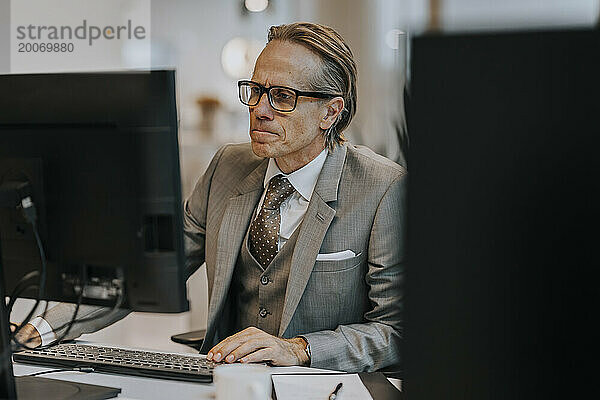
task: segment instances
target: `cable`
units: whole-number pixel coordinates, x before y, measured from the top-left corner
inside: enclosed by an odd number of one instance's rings
[[[45,349],[57,344],[64,340],[76,322],[77,314],[79,310],[82,301],[83,295],[83,291],[84,286],[80,287],[80,291],[76,305],[76,307],[70,322],[61,326],[56,329],[53,329],[54,331],[58,331],[66,326],[68,328],[63,333],[56,341],[45,346],[38,346],[37,349]]]
[[[38,300],[34,305],[28,314],[23,320],[23,321],[20,325],[12,324],[16,326],[16,330],[11,333],[11,338],[19,332],[22,328],[22,326],[26,325],[31,319],[41,300]],[[36,284],[31,284],[24,287],[20,290],[15,292],[15,296],[10,298],[9,303],[7,307],[11,312],[14,305],[20,294],[30,289],[36,289],[40,287]],[[40,315],[45,316],[48,306],[48,302],[46,301],[44,312]]]
[[[15,286],[9,297],[10,298],[14,297],[16,292],[20,290],[21,290],[22,286],[29,280],[39,275],[39,271],[35,270],[30,272],[23,276]]]
[[[24,375],[21,376],[28,377],[32,377],[46,374],[64,372],[77,372],[90,373],[95,372],[95,369],[91,367],[72,367],[74,368],[64,369],[56,369],[38,372],[30,374]]]
[[[29,197],[28,197],[22,201],[23,211],[23,215],[32,226],[38,248],[40,255],[42,266],[41,268],[38,294],[35,304],[17,329],[10,334],[10,339],[14,338],[31,319],[44,295],[45,291],[47,271],[47,266],[45,253],[37,227],[35,206]],[[10,315],[13,306],[18,296],[16,294],[13,298],[12,294],[9,302],[8,315]],[[43,314],[42,315],[46,314],[48,307],[48,302],[46,302]],[[21,281],[29,275],[33,275],[29,272]],[[27,289],[26,287],[23,291]]]
[[[29,196],[21,200],[20,204],[17,208],[21,207],[23,215],[27,222],[31,224],[38,248],[41,260],[41,271],[39,272],[40,280],[39,279],[38,293],[35,304],[20,325],[16,327],[14,331],[9,333],[10,341],[23,347],[21,343],[16,340],[16,336],[21,330],[30,321],[38,307],[40,302],[44,296],[46,283],[47,269],[46,257],[42,242],[38,231],[36,222],[37,218],[37,213],[35,205]],[[14,305],[19,295],[25,291],[32,287],[36,287],[36,285],[25,285],[25,283],[37,274],[30,272],[21,279],[13,290],[10,297],[7,312],[9,319]],[[42,315],[46,314],[48,307],[48,303],[46,300],[44,311]],[[7,351],[10,350],[10,346],[8,346]],[[5,354],[1,356],[4,358]]]
[[[17,348],[14,350],[17,351],[23,348],[29,350],[40,349],[44,349],[49,347],[55,343],[45,346],[31,347],[26,345],[34,339],[29,337],[25,342],[21,342],[16,338],[16,334],[18,331],[17,329],[11,337]],[[80,306],[82,300],[83,294],[83,286],[82,286],[79,294],[75,310],[70,322],[63,326],[70,325],[64,335],[62,335],[60,340],[64,339],[70,330],[73,324]],[[83,273],[82,281],[85,282],[85,271],[82,267]],[[42,315],[45,315],[47,308],[47,302],[46,304],[46,309]],[[22,323],[20,327],[24,326],[27,323]]]
[[[13,337],[13,342],[17,345],[17,349],[14,350],[18,352],[22,348],[29,350],[39,350],[48,348],[54,345],[59,343],[59,341],[63,340],[69,332],[72,326],[74,325],[76,316],[80,306],[82,296],[80,295],[74,312],[72,317],[69,323],[65,324],[57,329],[58,330],[68,325],[67,329],[56,342],[43,346],[42,345],[35,347],[31,347],[27,345],[29,342],[33,341],[33,338],[28,338],[25,342],[21,342],[15,337]]]
[[[33,350],[37,349],[39,350],[49,348],[63,340],[67,335],[76,321],[76,317],[80,307],[83,295],[83,287],[82,287],[79,294],[75,310],[71,319],[69,323],[63,325],[54,331],[57,331],[67,326],[66,330],[57,341],[47,345],[43,346],[43,345],[36,347],[30,347],[26,345],[34,339],[30,338],[25,342],[20,342],[14,337],[13,339],[19,348],[24,348],[28,350]]]
[[[104,317],[112,314],[120,308],[124,298],[122,289],[119,290],[119,295],[114,306],[106,312],[100,315],[78,319],[77,316],[83,297],[84,287],[83,285],[80,289],[78,298],[75,310],[71,319],[69,322],[53,329],[53,331],[57,332],[66,327],[67,329],[62,333],[60,337],[48,345],[35,347],[37,350],[49,348],[60,343],[65,339],[72,328],[77,323],[86,322]],[[34,349],[27,346],[23,343],[18,343],[23,347],[30,349]],[[84,283],[85,279],[83,279]]]
[[[31,222],[38,247],[42,264],[42,268],[40,276],[40,285],[38,298],[43,298],[45,294],[46,281],[47,271],[47,265],[45,252],[42,243],[37,226],[34,220],[29,222]]]
[[[24,344],[15,340],[16,344],[21,347],[30,350],[37,349],[37,350],[49,348],[62,342],[76,323],[80,323],[107,317],[115,313],[119,309],[123,302],[124,298],[124,289],[120,287],[118,289],[118,296],[114,306],[103,313],[89,317],[86,317],[78,319],[76,317],[82,301],[84,287],[81,287],[75,309],[70,321],[58,327],[53,329],[53,331],[57,332],[66,327],[67,328],[60,337],[48,345],[35,347],[30,347],[25,345],[34,339],[29,338]],[[81,281],[85,282],[85,275]]]
[[[12,314],[12,310],[19,296],[24,292],[30,289],[40,287],[36,284],[32,284],[26,285],[25,281],[15,286],[13,291],[9,296],[9,302],[7,305],[7,315]],[[34,271],[37,275],[39,271]]]
[[[37,215],[35,205],[29,196],[21,200],[22,213],[25,218],[32,226],[42,263],[39,282],[37,299],[35,304],[21,324],[17,326],[14,332],[10,332],[10,338],[18,347],[22,347],[28,349],[33,349],[25,344],[33,339],[28,339],[26,343],[22,343],[17,340],[16,336],[27,323],[29,323],[33,315],[45,293],[47,270],[46,256],[36,224]],[[82,301],[85,284],[87,280],[85,276],[85,269],[82,267],[83,273],[82,283],[75,310],[70,321],[53,330],[58,331],[67,327],[64,333],[53,343],[49,345],[36,347],[39,349],[47,348],[64,340],[76,322],[77,323],[85,322],[113,315],[121,307],[124,297],[124,288],[119,287],[117,300],[113,308],[102,314],[84,318],[77,319],[77,315]],[[28,280],[36,276],[33,272],[24,276],[19,282],[11,294],[9,302],[8,315],[9,315],[19,295],[30,288],[35,288],[36,285],[21,286]],[[48,302],[46,302],[42,318],[48,310]]]
[[[44,347],[46,348],[59,343],[65,338],[74,324],[79,323],[86,322],[98,319],[107,317],[113,315],[119,309],[122,304],[124,299],[123,290],[119,289],[119,294],[116,301],[114,306],[112,308],[101,314],[89,317],[85,317],[80,319],[76,319],[72,318],[70,322],[57,327],[54,331],[59,331],[65,327],[68,326],[67,330],[53,343]],[[76,317],[77,312],[79,307],[79,304],[73,316]],[[41,346],[36,349],[41,349]]]

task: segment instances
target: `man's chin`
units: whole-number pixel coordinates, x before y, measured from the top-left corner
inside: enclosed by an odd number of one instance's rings
[[[251,141],[251,144],[253,152],[256,156],[266,158],[272,158],[276,157],[276,150],[274,149],[272,144],[268,143],[263,143],[255,141]]]

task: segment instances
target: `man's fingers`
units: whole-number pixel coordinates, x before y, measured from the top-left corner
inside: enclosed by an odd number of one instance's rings
[[[207,355],[208,360],[213,360],[217,362],[223,361],[223,359],[235,349],[247,341],[258,335],[265,334],[264,332],[256,328],[248,328],[231,336],[225,339],[219,343],[210,350]]]
[[[241,331],[237,333],[228,337],[220,342],[211,349],[209,351],[207,354],[207,359],[217,361],[222,361],[224,351],[228,346],[231,347],[233,342],[233,348],[237,347],[241,343],[240,339],[240,335]]]
[[[238,347],[244,342],[238,339],[232,339],[234,340],[229,340],[225,343],[224,341],[220,343],[212,349],[211,349],[207,355],[207,359],[211,360],[211,359],[217,362],[221,362],[232,350]]]
[[[229,363],[232,363],[244,356],[248,354],[256,351],[263,348],[267,347],[268,337],[262,337],[260,338],[255,338],[247,341],[243,343],[228,354],[223,353],[224,360]]]
[[[272,360],[274,355],[274,350],[271,348],[262,348],[255,351],[241,358],[239,362],[246,363],[267,362]]]
[[[232,363],[238,360],[245,363],[269,361],[274,365],[282,366],[297,365],[303,362],[298,353],[303,351],[304,345],[292,339],[288,340],[276,337],[256,328],[249,328],[227,338],[212,348],[207,355],[207,359],[219,362],[223,362]]]

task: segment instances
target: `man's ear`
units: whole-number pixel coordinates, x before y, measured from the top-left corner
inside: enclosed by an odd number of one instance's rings
[[[344,108],[344,101],[342,97],[335,97],[327,102],[319,124],[319,127],[324,130],[329,129],[335,122]]]

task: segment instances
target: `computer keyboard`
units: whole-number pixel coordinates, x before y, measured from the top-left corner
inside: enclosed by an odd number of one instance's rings
[[[185,355],[148,351],[122,349],[113,347],[67,343],[58,345],[42,350],[29,350],[18,352],[13,354],[14,361],[31,364],[68,368],[81,367],[91,367],[95,371],[178,380],[198,382],[212,382],[212,372],[216,364],[197,355]]]

